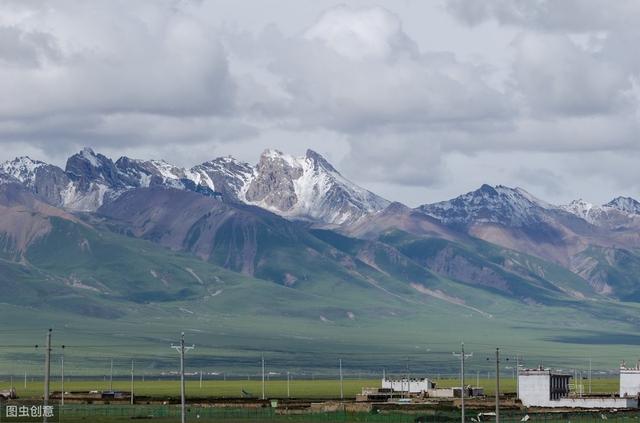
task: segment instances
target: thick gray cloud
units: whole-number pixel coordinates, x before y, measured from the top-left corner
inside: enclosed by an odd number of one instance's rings
[[[446,4],[446,8],[461,20],[471,25],[478,25],[487,20],[493,19],[503,24],[563,32],[586,32],[608,30],[616,30],[636,26],[640,16],[640,4],[634,0],[565,0],[561,1],[551,0],[485,0],[481,1],[449,0]]]
[[[577,45],[565,34],[533,33],[522,33],[513,41],[516,54],[513,71],[516,86],[531,112],[538,115],[556,116],[567,115],[586,115],[624,113],[624,108],[637,106],[631,94],[632,84],[631,75],[627,69],[596,54],[586,51]]]
[[[551,201],[563,202],[579,196],[601,203],[619,194],[640,196],[632,165],[639,156],[640,58],[633,52],[640,39],[640,7],[636,1],[481,1],[406,2],[354,0],[340,6],[329,0],[307,1],[265,0],[257,3],[226,0],[94,1],[5,1],[0,4],[0,126],[1,160],[23,152],[59,163],[79,146],[88,145],[113,156],[164,157],[184,166],[228,153],[253,162],[263,148],[271,146],[300,155],[309,146],[328,156],[349,177],[391,199],[416,204],[439,200],[474,188],[485,182],[519,185]]]

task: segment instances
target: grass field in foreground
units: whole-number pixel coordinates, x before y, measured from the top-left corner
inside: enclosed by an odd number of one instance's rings
[[[188,380],[186,384],[187,396],[191,398],[219,397],[236,398],[242,396],[242,390],[250,393],[255,397],[261,397],[262,387],[260,380],[204,380],[201,388],[198,380]],[[290,385],[290,393],[292,398],[340,398],[340,382],[336,379],[331,380],[291,380]],[[163,398],[178,397],[180,392],[179,380],[136,380],[134,384],[134,391],[136,395]],[[380,379],[345,379],[343,385],[345,398],[353,398],[364,387],[380,387]],[[65,392],[75,391],[109,390],[109,382],[104,380],[94,380],[90,381],[65,381]],[[269,398],[287,398],[287,380],[271,380],[265,382],[265,396]],[[14,383],[18,394],[22,398],[37,398],[41,396],[43,391],[43,382],[28,382],[25,390],[23,383]],[[617,378],[593,379],[591,389],[593,393],[612,393],[618,390],[619,382]],[[514,378],[501,378],[501,393],[515,392],[516,387]],[[479,379],[480,386],[485,388],[485,395],[494,395],[495,389],[495,379]],[[130,381],[115,380],[112,389],[120,391],[130,391]],[[459,379],[439,379],[436,384],[441,387],[459,386]],[[51,392],[61,390],[60,380],[51,382]],[[476,378],[467,378],[466,383],[476,385]],[[584,381],[584,393],[588,392],[588,381]],[[6,381],[0,381],[0,386],[8,385]]]

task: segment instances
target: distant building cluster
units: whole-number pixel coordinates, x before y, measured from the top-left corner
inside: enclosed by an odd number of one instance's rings
[[[576,380],[572,385],[572,375],[548,369],[541,366],[537,368],[519,370],[517,378],[517,397],[523,406],[527,407],[581,409],[636,409],[640,407],[640,362],[633,367],[629,367],[623,362],[620,367],[619,374],[619,392],[610,394],[585,394]],[[484,389],[478,386],[450,387],[438,387],[434,381],[428,378],[388,377],[382,377],[380,388],[363,388],[362,393],[356,396],[357,401],[402,403],[407,402],[419,402],[425,399],[452,399],[484,397]]]
[[[435,382],[427,378],[394,378],[384,377],[381,382],[381,388],[363,388],[362,393],[356,397],[356,401],[389,401],[394,399],[399,401],[410,398],[462,398],[463,388],[459,387],[438,388]],[[483,388],[477,387],[467,386],[464,389],[465,398],[484,396]]]

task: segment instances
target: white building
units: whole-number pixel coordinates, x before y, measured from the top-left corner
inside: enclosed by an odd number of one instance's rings
[[[620,368],[620,389],[619,393],[620,397],[638,397],[640,394],[640,364],[636,364],[635,368],[627,368],[623,361]]]
[[[524,406],[531,407],[590,408],[608,408],[612,409],[633,408],[638,408],[638,398],[624,398],[612,396],[606,397],[607,396],[597,397],[592,396],[586,397],[570,397],[569,382],[572,376],[564,374],[554,373],[547,369],[540,368],[536,369],[529,369],[520,371],[518,375],[519,397]]]
[[[435,388],[435,383],[431,382],[428,378],[388,378],[386,377],[382,379],[382,389],[390,389],[394,392],[399,392],[420,393],[425,392],[430,389]]]

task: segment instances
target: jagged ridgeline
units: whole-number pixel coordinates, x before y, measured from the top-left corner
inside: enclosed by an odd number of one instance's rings
[[[550,205],[521,189],[487,185],[451,200],[412,208],[385,199],[349,181],[323,157],[310,150],[301,158],[268,149],[254,166],[225,156],[185,169],[160,160],[142,160],[122,157],[115,161],[88,148],[69,158],[64,169],[25,156],[0,164],[0,287],[3,293],[2,318],[13,322],[20,338],[31,345],[34,332],[51,323],[78,344],[131,342],[138,354],[151,354],[166,338],[168,332],[190,329],[194,340],[222,350],[201,350],[205,361],[209,354],[239,367],[256,350],[268,350],[282,363],[293,353],[309,366],[333,366],[332,352],[354,352],[361,367],[378,367],[392,356],[402,357],[431,343],[438,345],[456,344],[463,336],[466,342],[514,344],[531,349],[531,357],[577,353],[587,345],[602,352],[602,361],[618,359],[605,348],[630,354],[638,339],[627,336],[638,324],[640,293],[640,202],[621,196],[600,207],[579,200],[565,206]],[[311,359],[310,353],[324,351],[327,359]]]

